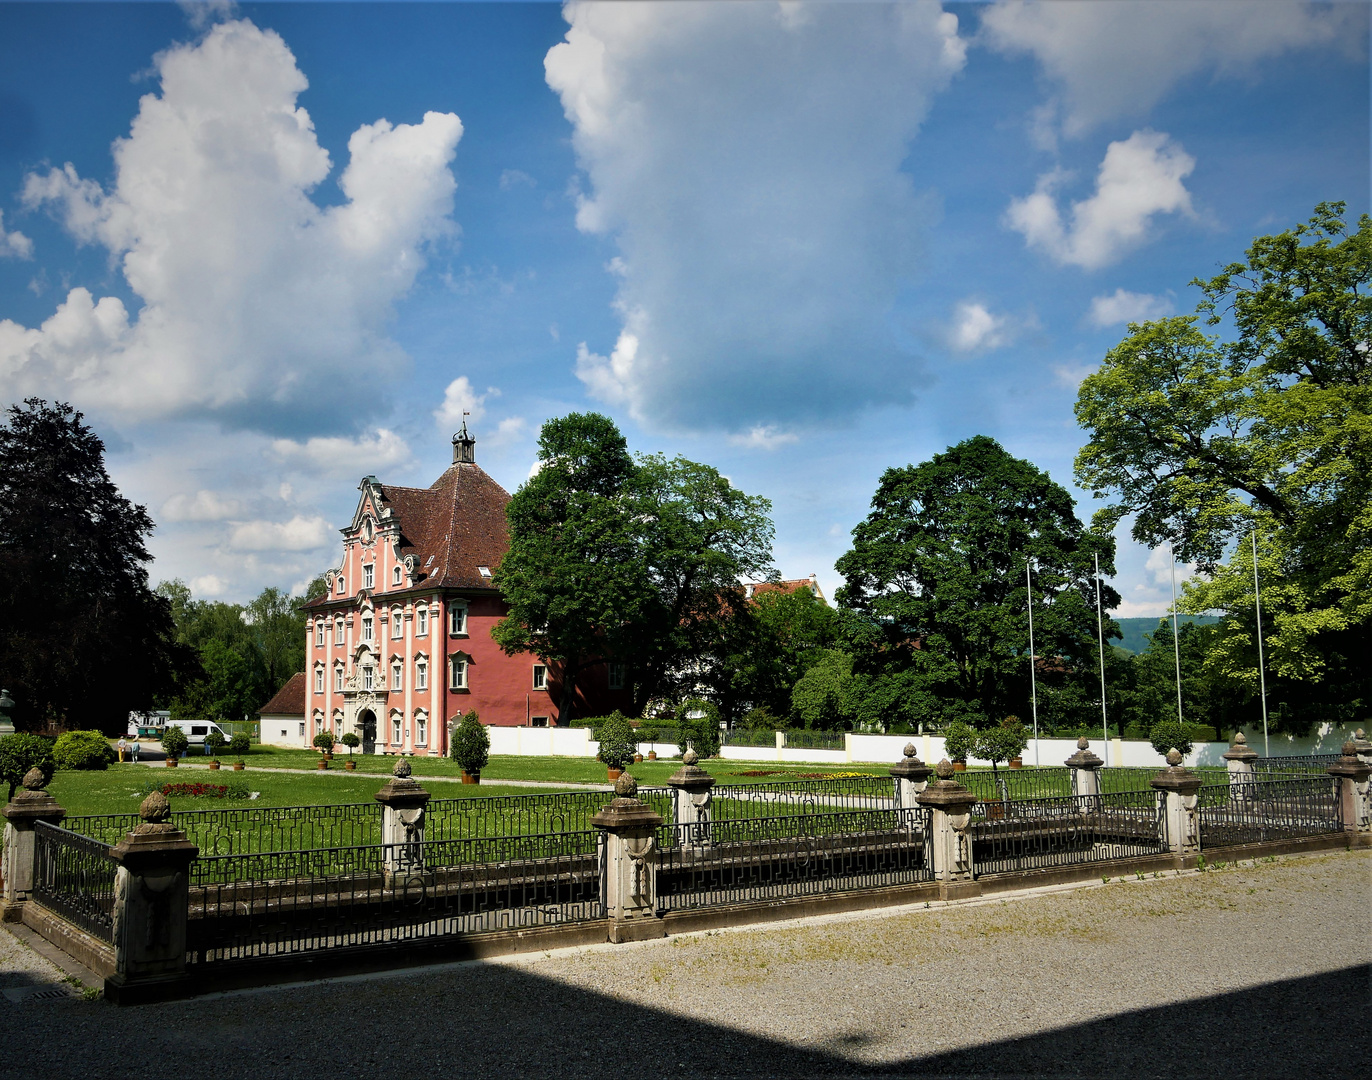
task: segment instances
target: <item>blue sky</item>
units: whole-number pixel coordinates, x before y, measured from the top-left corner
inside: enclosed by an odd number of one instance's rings
[[[730,4],[486,4],[0,5],[0,388],[7,403],[34,394],[76,402],[107,440],[112,475],[157,518],[154,578],[181,576],[201,595],[243,600],[268,584],[297,587],[334,561],[361,475],[423,487],[443,470],[461,410],[470,409],[481,463],[511,491],[529,474],[538,425],[549,416],[592,407],[614,416],[636,450],[678,453],[716,465],[744,490],[773,500],[780,572],[839,585],[833,569],[884,468],[922,461],[960,439],[985,432],[1067,484],[1082,435],[1071,416],[1076,384],[1136,319],[1192,310],[1191,279],[1239,256],[1253,236],[1291,226],[1323,199],[1369,209],[1368,8],[1360,4],[1143,3],[818,5],[756,1]],[[1120,538],[1120,616],[1161,614],[1169,597],[1166,559]]]

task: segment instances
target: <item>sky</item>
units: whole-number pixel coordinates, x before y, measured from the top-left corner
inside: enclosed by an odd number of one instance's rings
[[[451,462],[451,436],[468,411],[479,463],[511,492],[530,475],[540,423],[575,410],[613,416],[635,451],[678,454],[716,466],[739,488],[773,502],[776,568],[787,578],[816,574],[827,596],[842,583],[834,570],[885,469],[920,462],[972,435],[988,434],[1071,490],[1085,521],[1099,504],[1072,484],[1072,462],[1085,437],[1072,416],[1077,386],[1136,320],[1191,312],[1199,298],[1188,282],[1240,257],[1254,237],[1292,227],[1328,199],[1369,211],[1369,8],[1361,3],[1207,2],[817,4],[752,0],[734,3],[0,4],[0,404],[35,396],[73,402],[105,440],[111,476],[155,517],[153,581],[182,577],[199,597],[243,602],[269,584],[297,591],[338,558],[361,478],[427,487]],[[1137,545],[1119,531],[1119,617],[1160,615],[1170,604],[1169,554]]]

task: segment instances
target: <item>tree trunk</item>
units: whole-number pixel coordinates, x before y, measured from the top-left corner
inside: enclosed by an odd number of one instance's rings
[[[559,726],[567,726],[572,719],[576,677],[580,666],[568,664],[563,670],[561,701],[560,699],[558,722]]]

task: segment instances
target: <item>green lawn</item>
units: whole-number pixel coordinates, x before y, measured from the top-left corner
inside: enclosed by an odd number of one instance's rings
[[[172,798],[174,810],[210,810],[227,808],[371,803],[380,785],[376,776],[329,775],[325,776],[269,773],[248,769],[241,772],[192,770],[115,764],[105,771],[58,771],[46,790],[72,815],[135,813],[141,800],[140,789],[151,781],[190,783],[245,783],[260,794],[250,801],[203,798]],[[436,797],[448,799],[542,792],[546,790],[507,786],[482,788],[446,783],[434,791]]]

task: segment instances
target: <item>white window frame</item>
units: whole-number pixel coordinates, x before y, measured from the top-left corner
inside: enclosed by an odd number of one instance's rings
[[[364,615],[361,621],[362,625],[362,641],[371,643],[374,639],[374,621],[372,615]]]
[[[316,664],[314,668],[314,683],[313,692],[321,695],[324,691],[324,666],[321,664]]]
[[[391,609],[390,615],[391,627],[391,639],[399,639],[403,637],[403,614],[402,610],[398,605]]]
[[[336,664],[334,667],[334,690],[337,694],[343,692],[345,679],[343,664]]]
[[[416,625],[415,636],[420,637],[428,637],[429,613],[427,605],[421,604],[416,607],[415,614]]]
[[[403,714],[399,711],[393,711],[391,714],[391,732],[392,734],[391,745],[399,745],[402,743],[402,726]]]
[[[393,567],[392,576],[392,586],[400,586],[402,583],[402,567],[398,564]]]
[[[306,732],[306,726],[303,721],[298,724],[299,738],[304,739]]]
[[[450,636],[464,637],[468,635],[467,625],[468,615],[468,606],[464,603],[456,603],[449,606],[448,620],[449,624],[448,632]]]
[[[426,657],[421,656],[416,658],[415,665],[416,670],[415,683],[415,689],[421,691],[428,690],[428,661]]]
[[[375,563],[363,563],[363,582],[362,587],[366,589],[370,589],[374,588],[375,576]]]
[[[532,688],[537,691],[545,691],[548,687],[547,675],[548,671],[546,664],[534,664],[532,667]]]
[[[449,688],[455,690],[464,690],[469,688],[468,675],[469,658],[465,654],[457,653],[449,656]]]
[[[340,573],[337,577],[337,593],[342,595],[345,591],[345,585],[344,576]]]
[[[324,626],[324,620],[321,618],[315,620],[314,626],[315,636],[314,645],[321,648],[324,644],[325,633]]]
[[[345,637],[343,616],[335,616],[333,627],[335,645],[343,645]]]
[[[609,690],[623,690],[627,682],[627,665],[613,662],[608,664],[607,681]]]
[[[403,689],[403,673],[404,663],[397,658],[392,660],[391,667],[391,677],[393,685],[389,689],[398,690]]]
[[[416,711],[414,718],[415,722],[415,746],[427,746],[428,715],[426,710],[421,709]]]
[[[374,669],[372,665],[368,664],[363,666],[362,673],[362,689],[365,691],[372,691],[374,687]]]

